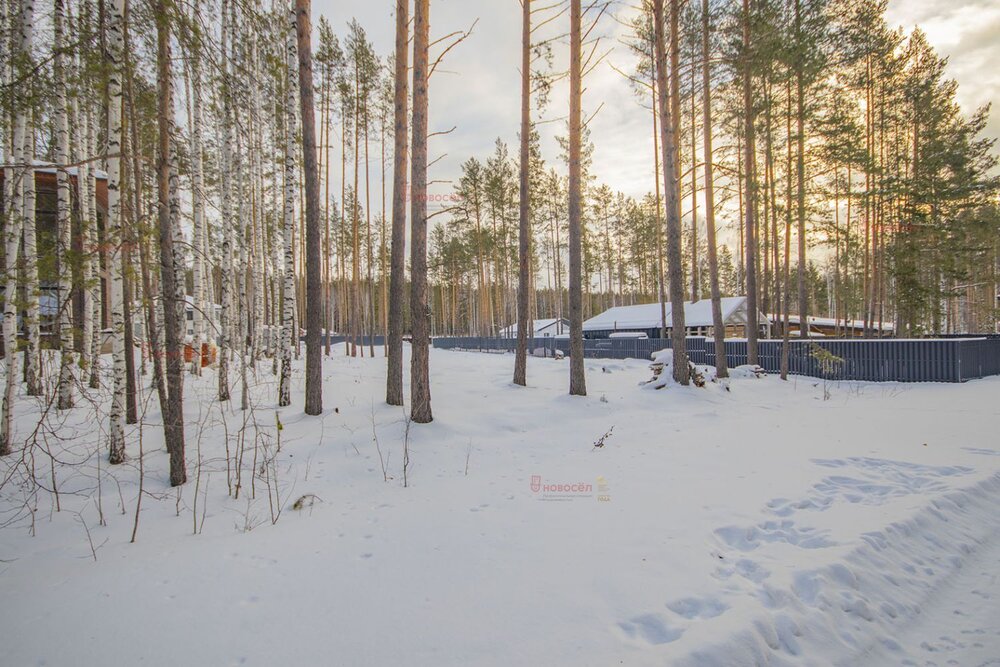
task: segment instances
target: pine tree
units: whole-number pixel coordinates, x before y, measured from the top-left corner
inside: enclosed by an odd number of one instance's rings
[[[569,177],[568,205],[569,211],[569,278],[570,362],[570,395],[586,396],[586,383],[584,361],[582,293],[583,289],[582,224],[583,195],[582,188],[581,142],[582,122],[581,114],[582,94],[582,65],[581,60],[582,38],[582,16],[580,0],[571,0],[570,37],[570,99],[568,151]]]
[[[517,344],[513,382],[518,385],[526,386],[526,375],[529,317],[529,290],[531,251],[530,220],[531,195],[529,174],[530,160],[529,145],[531,132],[530,101],[531,88],[531,0],[522,0],[522,36],[521,93],[521,117],[519,171],[519,219],[517,321]]]
[[[167,399],[163,416],[165,441],[170,460],[170,486],[178,486],[186,482],[183,406],[183,389],[184,377],[182,328],[184,308],[183,293],[183,275],[177,256],[179,250],[176,237],[179,232],[179,199],[177,193],[177,170],[173,135],[174,131],[170,31],[170,18],[163,0],[159,0],[156,14],[157,44],[158,151],[157,174],[158,198],[158,223],[166,363]]]
[[[427,291],[427,144],[429,65],[428,61],[430,0],[415,0],[413,52],[413,95],[411,181],[411,312],[412,331],[411,386],[411,419],[417,423],[428,423],[433,420],[429,379],[429,341],[430,313]]]
[[[673,365],[673,379],[685,386],[689,381],[689,370],[685,336],[683,277],[681,246],[681,230],[679,192],[680,184],[677,175],[675,140],[678,117],[670,113],[671,104],[675,107],[681,102],[675,95],[671,96],[667,81],[666,37],[664,33],[664,15],[663,0],[654,0],[654,18],[658,103],[667,228],[667,253],[671,304]],[[672,27],[676,28],[677,0],[671,0]],[[675,31],[670,37],[676,44],[677,36]]]
[[[311,0],[295,0],[298,65],[299,95],[302,123],[303,165],[305,176],[306,277],[307,282],[306,295],[306,381],[305,414],[318,415],[322,413],[322,356],[320,336],[322,312],[318,306],[322,299],[320,204],[319,180],[316,159],[316,146],[311,43]]]

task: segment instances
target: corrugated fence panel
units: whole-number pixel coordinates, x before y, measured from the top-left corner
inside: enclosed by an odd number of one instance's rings
[[[968,338],[899,340],[893,339],[829,339],[789,341],[789,373],[840,380],[916,382],[959,382],[1000,374],[1000,337]],[[658,351],[672,348],[671,339],[608,338],[584,340],[584,354],[586,358],[649,359]],[[518,344],[515,338],[461,337],[439,337],[432,340],[435,348],[489,352],[513,352]],[[761,340],[758,344],[758,365],[772,374],[780,371],[783,342],[779,340]],[[715,365],[714,342],[704,337],[690,337],[686,339],[689,357],[695,364]],[[566,338],[533,338],[528,341],[529,353],[538,356],[554,356],[557,350],[568,356],[570,341]],[[748,344],[746,340],[726,340],[728,366],[733,367],[747,364]],[[817,348],[826,350],[837,359],[825,367],[817,355]]]

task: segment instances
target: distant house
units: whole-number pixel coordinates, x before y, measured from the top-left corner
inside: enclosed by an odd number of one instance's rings
[[[613,307],[583,323],[584,338],[606,338],[614,332],[644,332],[651,338],[659,338],[664,318],[668,335],[672,330],[672,308],[670,303],[665,303],[665,318],[661,311],[661,305],[657,303]],[[721,298],[721,308],[726,337],[741,338],[747,335],[747,296]],[[714,332],[713,319],[710,298],[684,304],[686,334],[690,336],[712,336]],[[758,312],[759,336],[770,337],[772,322],[765,314]]]
[[[142,301],[135,301],[133,307],[133,328],[134,336],[140,340],[145,340],[145,327],[146,315]],[[221,305],[213,304],[211,313],[203,313],[204,323],[207,337],[213,337],[216,329],[215,323],[221,319]],[[194,299],[189,295],[185,295],[185,336],[192,339],[194,335]]]
[[[569,321],[565,318],[533,319],[533,337],[539,338],[550,337],[555,337],[563,334],[567,334],[569,330]],[[500,332],[500,337],[507,338],[513,338],[517,336],[517,325],[516,323],[504,328]]]
[[[35,224],[39,279],[40,325],[43,336],[55,336],[54,323],[60,302],[58,278],[54,258],[58,234],[57,221],[57,186],[56,169],[51,163],[35,160],[33,166],[35,189]],[[66,169],[70,181],[72,250],[80,256],[97,251],[100,255],[99,279],[103,297],[100,323],[94,323],[102,328],[110,327],[110,304],[107,298],[110,282],[108,272],[108,244],[99,241],[104,238],[107,209],[107,175],[97,168],[90,171],[95,185],[98,244],[96,248],[87,247],[82,237],[77,166]],[[82,281],[78,266],[74,263],[73,290],[70,296],[73,322],[82,321],[84,300],[80,285]],[[0,169],[0,189],[4,188],[7,169]],[[22,300],[26,298],[23,284],[18,285]],[[80,329],[75,332],[78,345],[82,344]],[[3,208],[4,202],[0,196],[0,215],[4,214]]]
[[[875,336],[890,337],[895,335],[894,324],[890,322],[870,322],[867,326],[863,320],[848,320],[808,316],[808,331],[810,337],[834,336],[851,337]],[[799,315],[789,315],[789,331],[791,336],[797,336],[801,330]],[[776,335],[780,334],[784,323],[782,314],[773,316],[776,327]]]

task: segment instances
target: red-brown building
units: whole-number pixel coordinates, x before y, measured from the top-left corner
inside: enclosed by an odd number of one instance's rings
[[[49,164],[37,162],[34,168],[35,190],[35,222],[37,255],[36,259],[39,273],[40,301],[43,332],[49,334],[58,303],[58,272],[56,247],[57,235],[57,198],[56,169]],[[96,252],[99,256],[102,294],[107,294],[108,277],[107,272],[107,247],[102,241],[105,237],[105,223],[107,211],[107,178],[104,172],[92,169],[91,174],[96,182],[97,218],[97,237],[100,241],[92,248],[84,247],[80,210],[80,200],[77,180],[79,171],[75,168],[69,168],[72,205],[72,247],[75,260],[73,268],[73,322],[82,322],[83,297],[79,287],[83,281],[80,267],[82,258]],[[108,299],[102,298],[104,306],[100,326],[105,329],[109,324],[110,313],[107,307]],[[0,193],[4,185],[7,170],[0,169]],[[4,214],[5,201],[0,196],[0,217]],[[4,244],[0,242],[0,259],[5,251]]]

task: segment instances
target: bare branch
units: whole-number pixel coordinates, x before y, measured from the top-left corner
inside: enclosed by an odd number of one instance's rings
[[[463,33],[454,41],[448,46],[443,51],[434,62],[429,71],[428,76],[428,80],[433,75],[438,66],[446,55],[454,48],[472,35],[475,28],[480,19],[476,18],[468,30]],[[458,33],[452,33],[453,36]]]
[[[442,135],[446,135],[451,133],[457,129],[457,126],[454,126],[448,130],[435,132],[428,134],[427,138],[429,139],[433,137]]]

